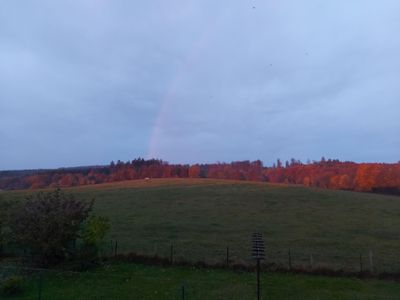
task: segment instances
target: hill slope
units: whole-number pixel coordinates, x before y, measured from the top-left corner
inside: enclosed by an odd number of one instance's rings
[[[190,260],[224,261],[227,245],[234,261],[242,262],[250,260],[250,233],[257,231],[262,232],[265,237],[267,249],[267,262],[273,262],[287,265],[289,247],[291,251],[293,264],[309,266],[311,254],[315,265],[359,270],[359,253],[363,254],[365,267],[369,265],[368,254],[372,250],[375,270],[382,271],[400,270],[400,263],[397,258],[397,252],[400,247],[398,235],[400,228],[400,198],[373,194],[314,189],[297,186],[273,185],[262,183],[205,179],[154,179],[150,180],[137,180],[65,189],[79,197],[96,197],[95,211],[100,214],[108,216],[113,224],[109,239],[118,240],[119,250],[126,252],[133,251],[150,254],[169,255],[170,245],[174,243],[174,251],[177,259],[182,258]],[[32,191],[16,191],[14,192],[3,192],[4,198],[22,198]]]

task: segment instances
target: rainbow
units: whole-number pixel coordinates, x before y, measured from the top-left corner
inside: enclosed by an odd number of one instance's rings
[[[204,48],[208,43],[211,31],[209,29],[201,35],[196,41],[191,48],[188,55],[185,57],[184,62],[180,67],[176,75],[172,80],[161,102],[161,106],[155,119],[152,129],[146,156],[147,159],[153,158],[166,157],[167,155],[160,150],[160,142],[163,136],[163,131],[164,125],[168,119],[170,110],[174,108],[179,89],[181,87],[182,79],[189,77],[192,70],[197,63]]]

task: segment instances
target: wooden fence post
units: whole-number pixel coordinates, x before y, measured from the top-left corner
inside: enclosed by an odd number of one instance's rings
[[[185,300],[185,284],[183,283],[181,287],[181,290],[182,300]]]
[[[226,250],[226,266],[229,267],[229,247],[227,247]]]
[[[118,242],[116,239],[115,244],[114,253],[114,257],[118,256],[117,255],[118,247]]]
[[[314,261],[312,253],[310,256],[310,268],[313,269],[314,265]]]
[[[43,281],[43,275],[41,270],[39,274],[38,287],[38,300],[41,300],[42,299],[42,295]]]
[[[369,254],[370,268],[370,272],[372,273],[374,272],[373,257],[373,253],[370,249]]]

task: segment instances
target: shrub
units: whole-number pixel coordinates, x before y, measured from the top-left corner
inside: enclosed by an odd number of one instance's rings
[[[3,200],[0,196],[0,257],[2,256],[3,252],[3,248],[8,241],[8,236],[7,234],[9,222],[9,216],[11,211],[14,207],[13,203],[9,201]]]
[[[71,244],[75,244],[83,223],[88,218],[89,213],[92,209],[94,200],[89,201],[83,200],[78,200],[72,195],[68,195],[58,189],[53,192],[44,193],[40,192],[29,197],[22,207],[15,213],[11,225],[11,229],[16,242],[30,251],[41,265],[48,265],[55,264],[64,260],[70,255],[70,251]]]
[[[3,281],[0,286],[1,295],[6,296],[11,296],[16,295],[22,292],[23,277],[13,275],[9,277],[4,280]]]
[[[84,244],[91,245],[97,245],[102,241],[110,227],[109,221],[108,218],[99,216],[91,216],[84,224],[81,232],[80,237],[84,243]]]
[[[109,221],[107,218],[98,216],[91,216],[83,225],[80,234],[80,239],[82,243],[79,252],[80,260],[92,261],[98,258],[99,247],[101,242],[104,238],[106,234],[110,227]]]

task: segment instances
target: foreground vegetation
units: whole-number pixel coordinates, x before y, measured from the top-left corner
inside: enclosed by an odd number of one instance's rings
[[[42,299],[66,300],[71,299],[119,299],[182,299],[182,286],[184,286],[186,299],[255,299],[256,292],[255,283],[255,275],[247,272],[239,273],[226,270],[216,270],[198,269],[183,267],[169,267],[165,268],[124,263],[105,266],[94,271],[81,273],[43,272],[42,283]],[[262,277],[262,291],[265,299],[397,299],[400,294],[400,285],[396,282],[372,280],[363,280],[348,278],[335,278],[299,275],[285,274],[273,274],[265,273]],[[37,272],[32,278],[24,283],[20,295],[8,299],[38,299],[39,277]]]
[[[71,194],[66,194],[58,188],[54,191],[36,193],[25,198],[23,202],[8,200],[0,201],[0,258],[9,255],[30,257],[31,263],[41,266],[50,266],[70,260],[92,261],[98,259],[99,245],[109,228],[108,219],[91,214],[93,207],[94,200],[77,199]],[[9,253],[5,249],[11,245],[19,252]]]
[[[83,198],[96,198],[94,209],[95,213],[110,218],[111,227],[108,240],[118,241],[118,252],[135,252],[169,257],[171,244],[174,245],[174,260],[182,259],[194,261],[202,260],[212,263],[225,261],[226,247],[230,247],[230,258],[232,262],[245,263],[250,261],[250,234],[256,231],[263,232],[267,248],[267,263],[276,262],[286,266],[288,262],[288,250],[291,249],[292,264],[311,268],[311,254],[313,267],[325,267],[341,269],[359,270],[360,265],[359,254],[362,254],[364,268],[369,268],[369,251],[372,251],[374,272],[390,271],[400,271],[400,261],[397,255],[400,244],[398,233],[400,229],[400,198],[382,195],[314,189],[297,186],[275,185],[248,182],[205,179],[153,179],[151,180],[138,180],[67,189],[67,191]],[[32,191],[3,192],[3,198],[11,200],[22,199]],[[104,246],[105,255],[110,253],[110,242]]]

